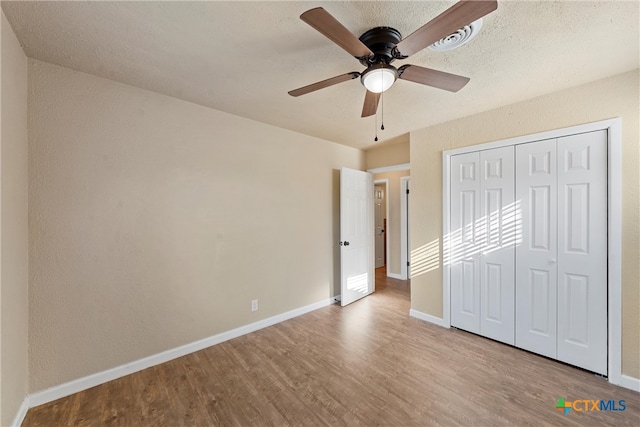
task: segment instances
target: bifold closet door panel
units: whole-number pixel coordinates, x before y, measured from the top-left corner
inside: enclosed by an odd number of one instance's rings
[[[480,333],[480,295],[479,272],[479,248],[477,235],[478,221],[478,214],[480,210],[480,178],[479,152],[452,156],[451,161],[450,233],[449,238],[449,247],[451,307],[451,325],[475,333]]]
[[[514,274],[516,234],[516,207],[514,199],[514,146],[509,146],[480,152],[480,213],[478,221],[478,240],[481,246],[480,269],[481,306],[480,313],[480,333],[484,336],[513,345],[515,341],[514,331],[515,327],[515,278]]]
[[[516,247],[516,346],[549,357],[556,358],[557,354],[557,177],[556,139],[516,145],[516,199],[520,205],[521,231],[521,241]]]
[[[605,130],[558,138],[558,231],[558,342],[557,359],[605,375],[607,372],[607,132]]]

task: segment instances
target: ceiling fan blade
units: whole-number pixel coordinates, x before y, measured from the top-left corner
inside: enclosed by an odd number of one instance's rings
[[[459,29],[490,13],[497,9],[497,0],[486,1],[467,0],[460,1],[421,27],[398,43],[397,50],[404,56],[409,56],[420,51],[433,43],[454,33]]]
[[[360,73],[356,72],[350,72],[345,74],[334,77],[318,82],[297,89],[287,92],[292,96],[296,97],[302,95],[321,89],[340,83],[360,77]]]
[[[380,97],[380,93],[375,93],[367,90],[365,97],[362,113],[362,117],[368,117],[376,114],[379,101]]]
[[[398,69],[399,78],[445,90],[452,92],[457,92],[469,82],[470,78],[440,71],[413,65],[404,65]]]
[[[365,45],[352,33],[324,9],[321,6],[304,12],[299,18],[311,26],[338,45],[354,57],[358,58],[367,57],[373,54],[369,48]]]

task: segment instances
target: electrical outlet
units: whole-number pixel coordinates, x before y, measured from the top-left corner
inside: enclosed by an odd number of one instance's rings
[[[251,311],[257,311],[258,309],[258,301],[259,300],[255,299],[251,301]]]

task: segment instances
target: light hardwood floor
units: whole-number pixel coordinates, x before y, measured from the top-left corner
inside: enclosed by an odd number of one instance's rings
[[[378,269],[376,293],[344,308],[333,305],[279,324],[29,410],[23,426],[84,425],[145,426],[219,425],[232,426],[292,425],[297,426],[394,426],[595,425],[640,425],[640,394],[614,386],[592,374],[530,353],[455,329],[449,330],[409,317],[409,282],[385,278],[383,269]],[[626,400],[625,412],[571,412],[565,416],[554,408],[559,397],[568,401],[583,399]]]

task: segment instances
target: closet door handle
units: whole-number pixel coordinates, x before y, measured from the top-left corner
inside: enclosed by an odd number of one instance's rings
[[[550,263],[554,264],[558,261],[557,260],[556,258],[552,258],[551,260],[550,258]]]

